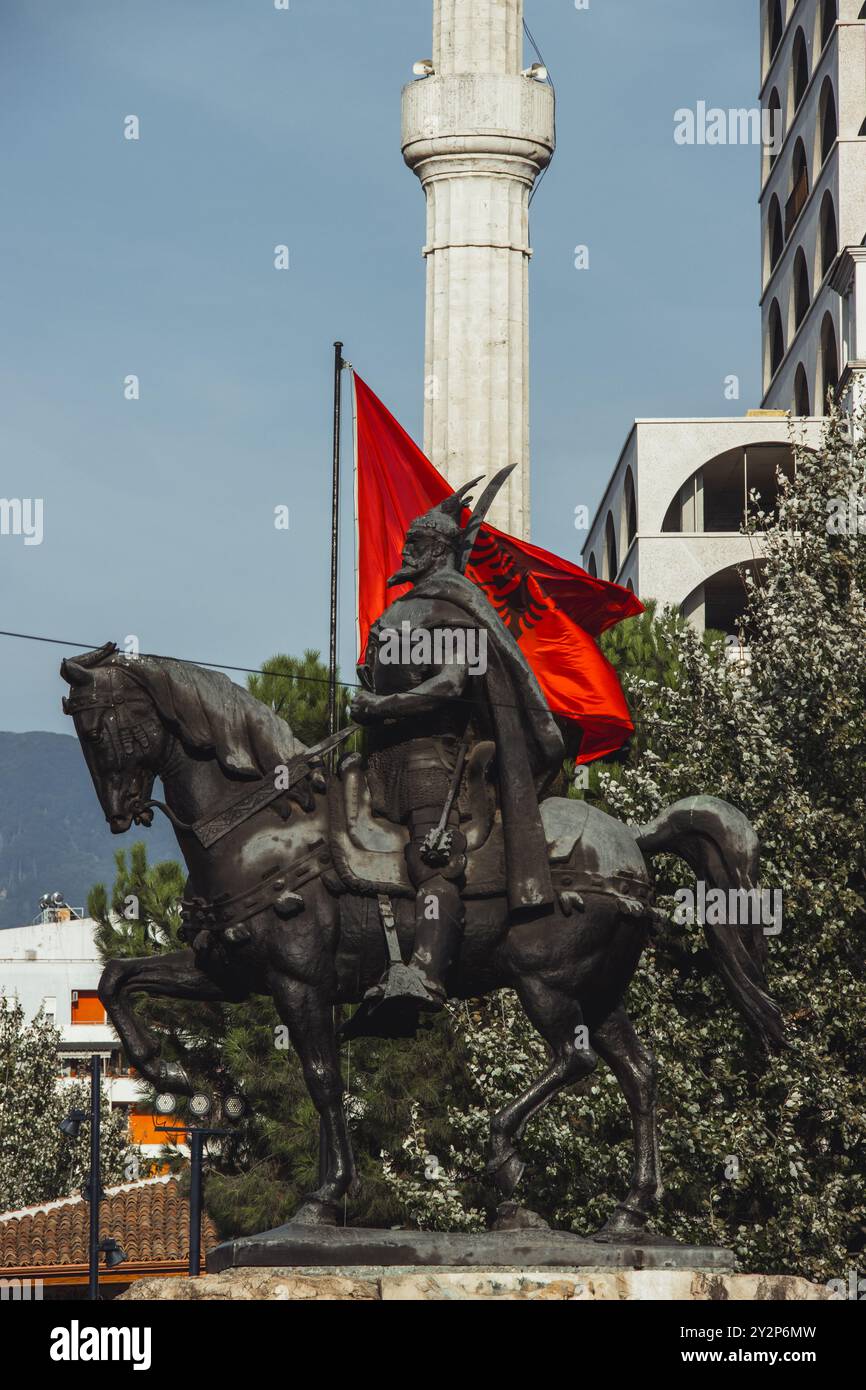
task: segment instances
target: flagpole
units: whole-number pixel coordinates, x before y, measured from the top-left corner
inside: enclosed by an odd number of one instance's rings
[[[343,343],[337,340],[334,344],[335,355],[334,368],[333,442],[331,528],[330,610],[329,674],[328,691],[328,732],[333,735],[337,729],[337,625],[338,603],[338,566],[340,475],[341,413],[342,398],[341,383],[344,364],[342,354]]]
[[[354,577],[355,599],[355,631],[356,637],[355,654],[356,660],[360,660],[361,654],[360,603],[360,544],[359,521],[359,480],[358,457],[358,423],[357,392],[355,386],[354,370],[350,365],[352,391],[353,441],[353,492],[354,514]]]
[[[342,387],[342,372],[345,365],[342,355],[343,342],[335,341],[334,347],[333,447],[332,474],[329,655],[328,698],[328,731],[331,736],[337,731],[337,643],[340,465]],[[323,1115],[320,1119],[319,1135],[318,1183],[321,1188],[328,1179],[328,1147],[325,1121]],[[335,1031],[338,1025],[337,1010],[333,1008],[332,1015]]]

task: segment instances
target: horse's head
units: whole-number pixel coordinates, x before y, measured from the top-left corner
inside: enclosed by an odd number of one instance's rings
[[[130,674],[133,661],[119,654],[115,645],[110,643],[96,651],[62,662],[61,675],[71,687],[71,695],[63,700],[63,711],[72,716],[98,798],[113,834],[122,834],[134,823],[150,825],[154,812],[146,805],[151,797],[154,779],[168,755],[172,736],[160,718],[156,705],[146,688]]]
[[[217,766],[219,776],[229,782],[267,778],[305,747],[282,719],[222,673],[171,658],[145,655],[128,659],[110,643],[96,651],[62,662],[61,674],[73,690],[62,706],[74,722],[100,803],[113,833],[124,833],[133,823],[150,825],[153,816],[148,804],[156,774],[162,774],[170,804],[169,769],[175,790],[189,789],[189,775],[207,761]]]

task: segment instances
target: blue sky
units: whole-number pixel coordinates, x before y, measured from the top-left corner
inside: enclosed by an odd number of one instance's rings
[[[4,0],[0,21],[0,187],[0,497],[44,498],[44,543],[26,547],[21,536],[0,536],[0,628],[95,644],[135,633],[145,650],[254,667],[274,651],[326,646],[332,340],[343,337],[348,357],[416,439],[422,435],[424,195],[399,155],[400,88],[431,49],[431,0],[293,0],[287,13],[268,0]],[[558,88],[558,152],[531,210],[533,540],[577,561],[582,539],[572,525],[575,505],[595,506],[634,416],[735,414],[760,403],[758,151],[747,147],[682,147],[673,143],[674,111],[701,101],[728,108],[756,103],[758,0],[592,0],[586,12],[566,0],[526,0],[526,15]],[[60,711],[60,649],[0,637],[0,729],[71,731]],[[345,527],[340,648],[344,674],[352,674],[351,529]],[[724,398],[724,378],[734,372],[742,383],[739,403]],[[291,270],[273,270],[273,247],[290,246]],[[140,400],[123,399],[127,374],[140,377]],[[290,531],[274,530],[273,510],[290,507]],[[140,140],[122,138],[128,114],[140,117]],[[590,269],[573,268],[577,244],[590,247]]]

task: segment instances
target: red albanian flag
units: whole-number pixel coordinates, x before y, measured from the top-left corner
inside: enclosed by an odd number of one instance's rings
[[[466,574],[485,592],[532,667],[552,711],[576,722],[583,731],[578,762],[586,763],[620,749],[634,728],[616,673],[594,640],[615,623],[644,611],[633,592],[594,577],[565,560],[485,525],[479,533]],[[387,578],[398,569],[406,531],[413,520],[441,502],[454,491],[360,377],[355,372],[357,579],[359,660],[363,660],[370,628],[392,600],[411,586],[387,587]]]

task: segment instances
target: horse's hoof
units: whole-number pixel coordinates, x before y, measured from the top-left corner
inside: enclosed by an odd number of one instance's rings
[[[598,1243],[610,1243],[635,1238],[645,1233],[648,1215],[624,1206],[617,1206],[604,1224],[591,1238]]]
[[[316,1226],[336,1226],[339,1218],[339,1209],[338,1204],[334,1202],[320,1201],[314,1198],[307,1198],[289,1219],[288,1224],[293,1225]]]
[[[179,1063],[162,1061],[159,1068],[159,1086],[171,1094],[188,1095],[193,1094],[193,1088],[188,1076],[184,1069]]]
[[[549,1223],[539,1214],[514,1202],[503,1202],[498,1205],[496,1217],[492,1226],[492,1231],[505,1232],[519,1230],[550,1230]]]

